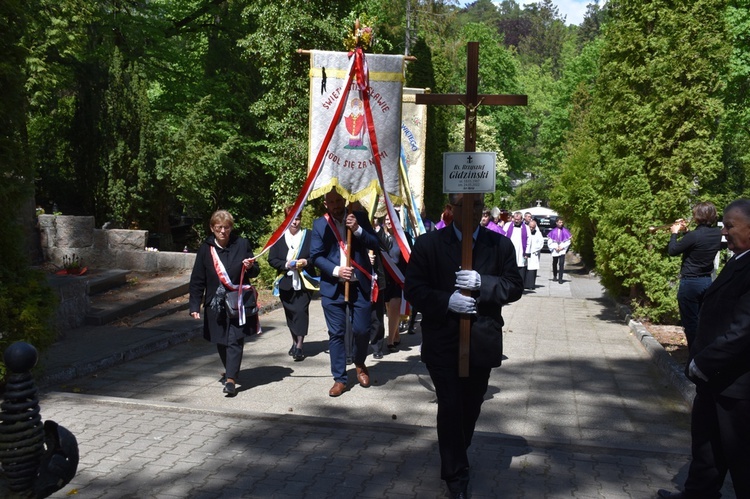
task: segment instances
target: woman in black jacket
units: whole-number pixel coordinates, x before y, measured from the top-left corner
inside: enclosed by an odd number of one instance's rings
[[[681,320],[689,350],[695,336],[698,325],[698,317],[706,289],[711,285],[715,258],[721,246],[721,229],[714,226],[717,219],[716,206],[709,202],[703,202],[696,205],[693,209],[693,220],[697,226],[695,230],[686,232],[684,236],[678,239],[678,234],[686,229],[685,221],[677,220],[671,227],[671,236],[667,250],[670,256],[682,255],[682,262],[680,274],[680,283],[677,297]]]
[[[277,282],[280,300],[285,312],[287,325],[290,331],[293,343],[288,353],[296,361],[302,361],[305,357],[303,350],[304,337],[308,334],[309,322],[309,308],[313,291],[306,288],[303,279],[308,278],[302,273],[313,272],[313,267],[308,259],[310,254],[311,234],[300,226],[301,219],[298,215],[292,222],[289,227],[269,251],[268,262],[278,273]],[[285,217],[292,210],[290,206],[285,209]]]
[[[223,209],[214,213],[210,220],[211,233],[198,250],[191,276],[189,289],[190,315],[196,319],[201,319],[200,307],[203,303],[204,338],[217,345],[217,349],[225,371],[221,378],[224,383],[224,392],[229,396],[236,395],[236,384],[242,360],[245,337],[257,333],[258,324],[256,291],[250,284],[250,278],[255,277],[259,274],[259,266],[254,257],[249,240],[232,234],[234,220],[231,214]],[[228,300],[227,295],[235,298]]]

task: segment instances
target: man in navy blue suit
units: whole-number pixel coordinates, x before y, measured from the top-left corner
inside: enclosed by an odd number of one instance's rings
[[[331,367],[334,384],[329,391],[329,396],[338,397],[346,390],[348,381],[346,369],[346,353],[345,338],[347,318],[349,313],[354,341],[354,360],[358,383],[365,388],[370,385],[369,373],[365,364],[369,342],[373,283],[372,278],[373,271],[367,250],[378,250],[378,239],[364,212],[346,213],[345,199],[333,188],[325,197],[326,214],[314,221],[310,254],[310,259],[321,272],[320,295],[329,334],[329,348]],[[347,265],[346,253],[347,230],[351,231],[350,265]],[[349,282],[348,302],[345,297],[345,283]]]

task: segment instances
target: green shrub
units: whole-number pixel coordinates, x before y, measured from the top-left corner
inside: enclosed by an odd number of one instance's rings
[[[1,277],[0,282],[0,352],[4,352],[9,345],[17,341],[24,341],[33,345],[41,353],[55,341],[56,335],[53,320],[57,303],[56,297],[47,283],[43,273],[28,268],[11,275],[3,269],[0,270]],[[4,380],[6,375],[6,366],[0,361],[0,380]]]

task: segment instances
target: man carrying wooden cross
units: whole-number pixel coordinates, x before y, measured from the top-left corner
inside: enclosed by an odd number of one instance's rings
[[[465,190],[463,194],[450,194],[450,201],[457,215],[451,224],[440,230],[424,234],[418,238],[412,251],[405,278],[404,296],[423,316],[421,326],[423,339],[421,357],[430,374],[438,401],[437,430],[441,464],[441,475],[454,499],[468,498],[469,462],[467,453],[488,385],[491,367],[499,367],[502,360],[502,306],[518,300],[523,292],[523,282],[515,260],[515,248],[509,239],[480,225],[483,207],[482,196]],[[476,109],[481,102],[491,105],[526,105],[526,96],[478,95],[478,42],[470,42],[468,48],[467,95],[419,95],[417,104],[463,104],[466,109],[465,152],[475,152],[476,126]]]
[[[474,226],[473,270],[461,270],[461,223],[459,218],[443,229],[420,236],[415,243],[405,277],[405,296],[423,315],[421,326],[423,339],[421,357],[427,367],[434,385],[438,401],[437,429],[441,462],[441,475],[454,497],[466,497],[469,477],[469,463],[467,453],[487,387],[491,368],[499,366],[502,358],[502,305],[519,300],[523,292],[523,283],[516,264],[514,247],[510,240],[479,225],[483,206],[481,201],[474,205]],[[459,377],[459,322],[462,314],[471,314],[471,347],[468,377]],[[479,335],[484,336],[491,344],[499,345],[492,356],[474,348],[480,346]],[[463,205],[462,194],[451,195],[451,203],[456,211],[472,207]],[[471,291],[470,297],[460,294],[461,289]]]

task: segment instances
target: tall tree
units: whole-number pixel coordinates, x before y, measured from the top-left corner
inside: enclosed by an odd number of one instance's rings
[[[0,3],[0,30],[3,34],[0,38],[0,88],[3,92],[3,97],[0,101],[0,176],[4,179],[0,183],[0,233],[3,243],[0,247],[0,351],[4,351],[12,342],[24,340],[43,350],[54,341],[54,330],[50,321],[53,314],[54,298],[43,276],[29,267],[30,261],[26,234],[22,229],[22,222],[29,223],[32,215],[22,210],[33,210],[28,201],[33,194],[33,183],[34,173],[28,154],[26,127],[26,107],[24,70],[27,53],[22,43],[28,24],[30,12],[28,3],[13,0]],[[4,385],[5,365],[0,361],[0,386]]]
[[[37,188],[39,198],[69,214],[93,214],[99,223],[114,218],[126,226],[132,223],[159,233],[169,232],[170,216],[185,214],[204,219],[208,211],[219,206],[233,210],[239,218],[257,220],[271,202],[268,185],[259,156],[266,149],[260,128],[247,110],[263,91],[257,66],[242,59],[244,53],[236,41],[254,27],[243,15],[244,2],[207,1],[170,2],[165,0],[136,4],[117,2],[92,3],[84,0],[38,1],[27,41],[30,50],[28,87],[31,91],[30,128],[37,170],[42,173]],[[181,139],[215,146],[211,155],[218,155],[227,175],[199,175],[209,180],[207,201],[180,206],[174,200],[197,201],[187,193],[194,187],[177,183],[186,178],[181,172],[207,163],[180,165],[174,159],[193,159],[173,152],[174,130],[200,132],[206,129],[184,126],[196,107],[207,113],[214,130],[228,132],[225,138],[201,136]],[[252,181],[258,192],[247,200],[236,188]],[[213,105],[210,109],[200,105],[208,95]],[[220,181],[235,189],[215,188]]]
[[[599,195],[598,188],[604,180],[601,169],[597,168],[599,164],[598,145],[593,134],[594,125],[591,111],[593,96],[596,91],[600,55],[604,44],[602,38],[585,46],[580,56],[566,65],[565,77],[561,83],[567,90],[560,93],[569,98],[565,113],[567,123],[559,128],[565,136],[561,146],[562,157],[558,169],[554,172],[548,172],[551,188],[549,195],[552,207],[565,218],[567,226],[572,228],[575,233],[575,248],[589,266],[597,265],[593,247],[596,234],[596,224],[602,211],[602,199]]]
[[[105,94],[105,116],[102,124],[104,147],[108,154],[102,161],[104,180],[102,187],[109,200],[107,204],[109,208],[108,220],[118,221],[121,226],[128,227],[139,222],[161,231],[170,229],[167,222],[158,216],[147,225],[144,200],[158,193],[151,190],[151,182],[141,182],[141,179],[153,179],[149,172],[154,166],[153,152],[150,148],[150,112],[146,84],[137,63],[125,61],[117,47],[114,52],[109,72],[109,80]]]
[[[598,59],[601,43],[595,41],[586,45],[581,54],[575,54],[575,43],[572,39],[567,41],[563,50],[563,71],[560,79],[555,79],[546,66],[527,65],[522,68],[521,77],[524,83],[524,91],[529,95],[528,118],[532,131],[531,139],[524,144],[533,160],[528,162],[527,173],[531,176],[530,180],[519,187],[514,194],[516,205],[527,206],[539,199],[548,201],[562,162],[566,142],[574,138],[570,133],[574,108],[574,98],[578,95],[589,95],[594,90],[596,79]]]
[[[649,235],[646,229],[649,222],[667,222],[687,215],[694,202],[714,199],[715,194],[706,189],[722,170],[721,145],[716,139],[717,125],[723,112],[721,86],[729,58],[723,0],[702,0],[688,3],[659,0],[647,3],[618,3],[613,9],[613,19],[607,30],[589,124],[597,151],[596,161],[587,165],[590,178],[597,178],[596,231],[593,246],[603,283],[612,293],[629,295],[634,305],[658,318],[675,312],[672,284],[678,263],[665,256],[666,240]]]
[[[37,186],[40,196],[48,209],[57,205],[68,214],[96,214],[97,198],[102,196],[100,167],[103,155],[101,130],[108,65],[104,56],[107,51],[102,48],[109,34],[105,28],[102,33],[102,10],[89,2],[72,0],[60,2],[37,0],[23,41],[29,49],[27,86],[30,92],[30,130],[32,153],[37,171],[44,172]]]
[[[482,23],[490,26],[495,25],[500,21],[500,16],[497,8],[492,0],[477,0],[477,1],[467,4],[459,17],[460,22],[471,23]]]
[[[594,0],[594,2],[587,5],[587,9],[582,22],[577,31],[577,36],[579,48],[581,48],[588,42],[595,40],[600,34],[603,27],[607,20],[608,10],[607,3],[603,7],[599,5],[599,0]]]
[[[513,0],[505,0],[497,7],[500,17],[496,22],[497,29],[503,36],[505,47],[518,47],[522,39],[531,33],[532,23],[530,17],[526,15],[520,5]]]
[[[726,11],[726,20],[732,47],[732,53],[726,78],[726,88],[724,100],[726,111],[720,124],[720,136],[724,145],[723,162],[726,167],[711,185],[711,189],[715,192],[723,205],[736,198],[750,196],[750,45],[746,36],[750,31],[750,8],[746,2],[731,0]],[[724,192],[724,197],[718,194]]]
[[[297,49],[343,50],[342,40],[346,29],[350,30],[353,26],[346,26],[340,21],[349,14],[348,2],[338,2],[295,0],[283,3],[270,0],[263,0],[247,4],[244,13],[246,17],[253,19],[256,29],[239,41],[248,61],[252,61],[259,70],[263,92],[258,101],[251,106],[250,112],[267,139],[264,143],[265,151],[259,158],[267,172],[273,176],[273,205],[278,208],[293,200],[307,173],[307,128],[309,109],[308,88],[309,58],[297,53]]]
[[[527,5],[524,10],[525,14],[532,22],[528,33],[520,37],[518,48],[519,55],[524,62],[540,66],[547,65],[555,77],[559,77],[562,70],[562,55],[561,51],[565,41],[573,32],[565,26],[565,18],[560,15],[557,7],[549,0],[542,0],[536,3]]]

